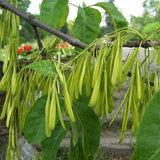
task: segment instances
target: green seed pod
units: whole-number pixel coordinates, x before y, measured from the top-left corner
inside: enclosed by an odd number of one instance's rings
[[[45,127],[46,137],[50,137],[51,135],[51,130],[49,128],[49,114],[50,102],[51,90],[50,92],[49,90],[48,95],[45,108]]]
[[[11,72],[11,66],[10,64],[6,72],[2,78],[0,82],[0,90],[4,90],[2,91],[6,90],[7,86],[7,84],[10,84],[7,82],[10,82],[10,77],[12,73]]]
[[[50,103],[49,117],[49,128],[51,131],[54,130],[56,123],[56,101],[55,92],[55,88],[52,93],[51,104]],[[55,82],[53,85],[53,89],[55,86]]]
[[[122,74],[120,73],[119,72],[119,68],[121,68],[120,64],[121,66],[120,62],[120,58],[119,54],[120,56],[119,51],[119,41],[117,41],[118,45],[117,43],[117,48],[115,57],[113,65],[113,69],[112,73],[111,82],[112,86],[115,86],[117,81],[118,75],[118,74]]]
[[[138,58],[135,65],[136,65],[136,81],[137,95],[138,99],[141,100],[141,82],[139,70],[138,63]]]
[[[63,74],[63,78],[64,92],[64,99],[66,110],[69,116],[73,123],[74,121],[75,123],[75,119],[74,114],[72,108],[72,106],[69,95],[66,82],[65,77]]]
[[[7,93],[3,107],[0,118],[0,120],[3,120],[5,117],[8,105],[8,104],[10,97],[10,92],[7,92]]]
[[[91,55],[92,54],[90,54],[88,59],[86,63],[86,72],[84,78],[85,92],[86,97],[89,99],[91,96],[92,91],[91,82],[92,84],[91,79],[91,69],[90,71],[91,63],[91,57],[90,59]]]
[[[82,70],[79,81],[79,92],[81,96],[82,94],[82,86],[85,73],[86,69],[87,56],[84,61],[83,67]]]
[[[14,95],[16,94],[17,88],[17,70],[15,66],[14,67],[12,76],[11,87],[11,94]]]
[[[63,119],[61,109],[60,107],[58,94],[56,88],[52,89],[54,90],[56,98],[56,100],[58,111],[59,118],[63,129],[66,131],[66,129]]]
[[[100,87],[102,76],[103,62],[103,60],[102,60],[99,72],[96,78],[96,79],[95,83],[93,87],[94,87],[93,90],[90,100],[89,105],[91,106],[89,107],[93,107],[97,104],[96,103],[99,93]]]
[[[7,114],[6,127],[9,127],[9,125],[11,118],[12,115],[15,107],[16,97],[15,97],[12,103],[11,108],[10,108],[8,113]]]
[[[3,73],[5,73],[7,69],[8,65],[8,63],[10,55],[10,49],[8,49],[5,55],[5,57],[3,65]],[[9,48],[11,47],[9,46],[8,46]]]
[[[159,90],[158,84],[158,80],[156,71],[155,70],[154,83],[154,88],[155,92],[158,92]]]
[[[12,14],[12,36],[15,37],[17,36],[17,28],[16,19],[16,15]]]

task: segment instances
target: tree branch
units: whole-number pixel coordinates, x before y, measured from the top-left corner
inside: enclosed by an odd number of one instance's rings
[[[68,35],[61,32],[41,22],[34,18],[33,16],[26,13],[15,7],[11,5],[5,0],[0,0],[0,5],[1,7],[10,11],[21,18],[28,22],[31,26],[35,26],[40,28],[58,37],[74,46],[76,46],[82,49],[85,49],[88,45],[84,43],[79,40],[69,36]]]
[[[35,33],[36,34],[37,42],[39,47],[39,50],[42,50],[41,54],[42,56],[46,56],[47,54],[46,51],[43,49],[43,45],[42,42],[41,43],[40,37],[36,26],[33,26]],[[43,49],[43,50],[42,49]]]
[[[153,42],[149,40],[146,40],[142,42],[141,47],[146,48],[158,46],[160,46],[160,41],[153,41]],[[141,42],[142,41],[129,41],[125,43],[124,42],[123,47],[139,47]]]
[[[1,7],[10,11],[26,21],[32,26],[34,27],[38,27],[52,34],[69,43],[74,46],[78,47],[82,49],[85,49],[88,45],[82,42],[78,39],[71,37],[64,33],[49,26],[41,22],[34,18],[34,16],[28,14],[15,7],[11,5],[5,0],[0,0],[0,7]],[[143,42],[142,43],[141,47],[146,48],[157,46],[160,46],[160,42],[159,41],[153,42],[147,40]],[[130,41],[123,44],[124,47],[139,47],[141,41],[134,41],[130,42]],[[96,49],[99,49],[99,47],[96,47]]]

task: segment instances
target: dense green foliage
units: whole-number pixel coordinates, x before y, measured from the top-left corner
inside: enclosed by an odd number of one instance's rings
[[[17,158],[21,160],[17,142],[18,131],[23,132],[31,144],[41,143],[42,149],[42,160],[52,160],[56,159],[58,149],[67,132],[71,132],[69,156],[70,160],[95,160],[99,153],[100,134],[103,123],[115,107],[114,102],[114,92],[118,87],[118,92],[122,91],[124,81],[130,76],[130,82],[121,104],[111,123],[114,121],[122,107],[124,106],[120,143],[124,140],[130,113],[131,114],[132,124],[131,133],[136,136],[137,141],[134,156],[141,157],[141,148],[145,145],[146,152],[143,156],[154,158],[159,154],[159,141],[156,141],[158,131],[158,101],[159,93],[156,94],[146,107],[147,102],[151,99],[155,92],[159,91],[160,86],[156,70],[150,76],[150,64],[154,61],[157,54],[157,65],[160,65],[160,49],[155,46],[152,58],[150,58],[150,50],[144,49],[144,58],[140,59],[140,52],[142,43],[146,41],[146,36],[150,40],[156,34],[160,31],[160,28],[155,28],[156,32],[148,37],[129,27],[125,18],[112,3],[106,2],[100,2],[90,6],[83,5],[78,7],[78,13],[73,25],[72,31],[74,39],[69,36],[52,29],[53,33],[57,36],[46,37],[44,45],[39,47],[39,51],[35,50],[30,46],[33,51],[25,56],[25,64],[22,65],[17,56],[17,52],[21,53],[27,49],[27,45],[19,48],[19,17],[4,9],[3,10],[0,23],[1,46],[6,44],[6,51],[3,66],[3,76],[0,82],[0,90],[6,92],[6,97],[0,119],[1,121],[6,116],[6,125],[9,129],[9,141],[6,160],[14,160],[16,151]],[[43,0],[41,7],[40,18],[41,22],[31,23],[31,27],[35,28],[37,23],[43,25],[44,23],[51,27],[61,30],[65,28],[67,33],[66,21],[69,10],[69,1],[59,0]],[[113,33],[98,39],[97,38],[100,30],[101,14],[95,6],[101,7],[108,13],[114,29]],[[127,57],[123,63],[123,45],[130,40],[131,35],[140,38],[139,45]],[[69,47],[69,52],[73,53],[68,62],[62,63],[63,57],[62,52],[66,56],[64,47]],[[24,32],[25,39],[31,40],[29,33],[25,32],[25,28],[31,29],[29,25],[24,23],[21,32]],[[68,43],[58,44],[62,42],[58,37],[60,37],[70,43],[84,49],[79,52]],[[18,1],[19,5],[24,3],[23,9],[26,13],[30,1]],[[146,26],[143,31],[144,34],[153,32],[153,29],[148,32],[151,27]],[[11,5],[17,7],[17,0],[11,0]],[[150,127],[155,135],[150,138]],[[148,139],[140,138],[141,134],[145,135]],[[147,7],[147,1],[145,1],[143,6]],[[155,112],[150,112],[153,106]],[[151,139],[155,141],[152,147]],[[151,147],[151,152],[147,152],[149,147]],[[37,41],[41,43],[39,39]]]
[[[144,34],[151,33],[151,30],[153,34],[153,30],[154,32],[157,25],[160,21],[160,11],[156,6],[160,5],[160,1],[158,0],[144,0],[143,5],[144,10],[142,16],[137,17],[133,15],[131,17],[131,23],[132,27],[136,29]],[[147,28],[149,29],[145,28],[143,27],[146,27],[147,25],[151,25]],[[156,39],[160,37],[155,37],[155,39]]]

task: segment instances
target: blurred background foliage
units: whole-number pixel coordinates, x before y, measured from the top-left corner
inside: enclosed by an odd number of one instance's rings
[[[152,33],[159,27],[160,27],[160,9],[157,7],[155,7],[160,5],[160,1],[158,0],[144,0],[142,6],[143,4],[143,13],[141,16],[137,17],[133,15],[131,15],[131,18],[129,26],[137,30],[146,36]],[[33,28],[25,21],[21,19],[20,20],[20,25],[21,23],[20,30],[20,44],[27,42],[33,42],[36,38]],[[97,37],[101,37],[104,35],[113,31],[114,31],[114,28],[110,18],[108,14],[105,11],[104,15],[105,25],[101,26],[100,29],[99,36]],[[59,29],[61,31],[67,34],[72,35],[72,27],[74,22],[70,20],[66,22],[64,26]],[[31,0],[20,0],[18,1],[19,5],[19,8],[25,12],[28,13],[27,10],[31,2],[29,1]],[[155,35],[152,40],[157,40],[160,38],[160,34]],[[43,38],[43,31],[39,29],[40,38]],[[114,1],[116,0],[104,0],[107,2],[114,4]],[[33,15],[35,18],[40,19],[39,15],[38,14],[36,15],[37,14]],[[137,40],[135,39],[134,39],[132,40]]]
[[[143,14],[141,16],[137,17],[133,15],[131,15],[131,21],[130,23],[131,27],[137,30],[142,33],[142,34],[148,36],[146,35],[153,33],[159,26],[160,28],[160,9],[156,7],[156,6],[160,5],[160,1],[158,0],[144,0],[142,6],[143,4]],[[152,40],[158,40],[160,37],[160,35],[156,34],[158,35],[154,36]]]

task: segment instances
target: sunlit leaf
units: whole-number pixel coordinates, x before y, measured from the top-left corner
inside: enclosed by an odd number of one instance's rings
[[[40,14],[40,18],[41,22],[42,22],[52,27],[57,29],[63,26],[64,25],[68,15],[68,0],[43,0],[42,4],[41,5]]]
[[[22,68],[23,69],[31,68],[32,69],[43,75],[51,77],[55,77],[57,74],[55,66],[50,60],[41,60],[43,61],[34,62]]]
[[[79,7],[78,10],[78,14],[73,26],[73,36],[78,39],[87,44],[91,43],[94,40],[98,37],[98,34],[100,29],[99,25],[101,21],[101,15],[99,11],[93,8],[88,7],[84,7],[84,8]]]
[[[93,6],[98,6],[102,8],[108,13],[110,17],[115,30],[118,29],[123,28],[121,27],[126,27],[128,24],[127,20],[125,18],[122,14],[122,13],[118,11],[118,9],[114,6],[116,5],[106,2],[99,2],[101,3],[97,3]]]

